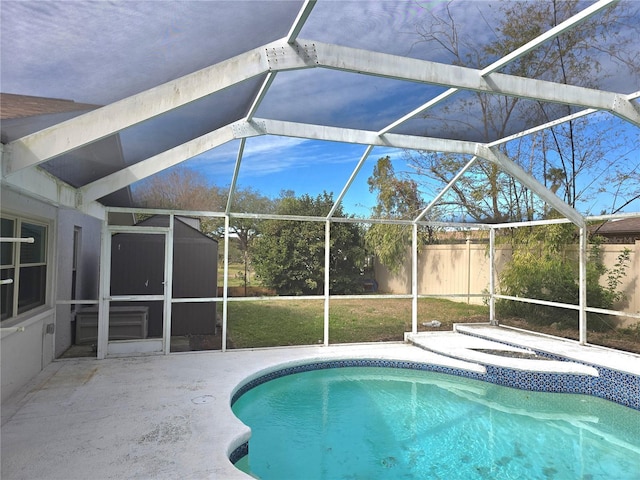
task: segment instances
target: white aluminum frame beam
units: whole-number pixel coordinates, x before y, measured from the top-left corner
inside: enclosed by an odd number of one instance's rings
[[[316,4],[317,0],[306,0],[304,4],[298,14],[286,38],[288,43],[293,43],[297,38],[305,23],[312,11]]]
[[[479,156],[474,156],[450,181],[434,198],[430,203],[418,216],[414,221],[418,222],[423,219],[428,212],[439,202],[442,198],[457,182],[476,162]]]
[[[269,72],[258,93],[254,99],[250,107],[246,116],[247,120],[251,120],[262,102],[268,91],[276,76],[276,72]]]
[[[454,87],[465,90],[519,97],[547,102],[587,107],[609,111],[629,122],[640,126],[640,111],[627,99],[627,95],[583,87],[497,73],[490,74],[483,76],[481,70],[415,59],[365,50],[306,41],[305,48],[312,50],[307,44],[312,44],[314,57],[318,66],[357,73],[373,75],[388,78]],[[295,68],[292,62],[293,56],[289,54],[288,61],[283,62],[287,69]],[[305,68],[299,55],[298,68]],[[302,40],[297,43],[302,44]]]
[[[520,138],[531,134],[540,131],[568,122],[572,120],[598,112],[599,110],[590,108],[583,110],[574,113],[548,122],[531,128],[494,141],[487,144],[490,147],[506,143],[514,139]],[[629,103],[640,96],[640,92],[636,92],[625,96]]]
[[[553,207],[578,226],[584,226],[584,219],[581,214],[567,204],[496,148],[490,148],[484,145],[469,142],[394,134],[387,134],[381,137],[375,132],[361,130],[331,127],[263,119],[256,119],[249,123],[255,130],[247,133],[257,134],[261,133],[293,137],[307,138],[369,145],[378,145],[410,149],[438,151],[476,155],[497,164],[506,172],[521,182]]]
[[[481,70],[480,73],[483,76],[494,72],[538,47],[547,41],[552,39],[595,15],[605,8],[610,6],[619,2],[619,0],[602,0],[592,5],[527,43]],[[387,133],[399,125],[420,114],[436,105],[458,92],[460,88],[451,88],[387,126],[378,133],[382,134]]]
[[[330,211],[327,215],[327,220],[334,216],[335,211],[338,207],[354,181],[362,167],[366,161],[374,147],[372,145],[368,145],[353,171],[350,177],[340,193]]]
[[[474,155],[477,143],[473,142],[419,136],[396,134],[387,134],[380,137],[377,132],[373,131],[344,128],[267,119],[261,118],[257,118],[247,123],[245,131],[242,135],[250,136],[263,135],[272,135],[319,140],[324,140],[344,143],[359,144],[370,146],[394,147],[398,148],[467,154]]]
[[[555,209],[577,226],[582,228],[586,225],[584,217],[576,210],[561,199],[531,175],[510,159],[503,153],[496,148],[482,147],[478,153],[478,155],[496,164],[514,178],[518,180],[545,201],[547,204]]]
[[[2,179],[2,185],[13,189],[44,201],[51,205],[75,209],[77,208],[77,197],[78,193],[75,188],[38,167],[23,170],[8,178]],[[103,220],[106,216],[106,210],[104,206],[98,202],[94,201],[86,201],[82,207],[82,211],[88,215]]]
[[[238,178],[245,147],[246,142],[246,138],[241,138],[239,146],[231,182],[229,189],[225,211],[226,217],[230,213],[236,188]]]
[[[390,134],[380,137],[376,132],[368,131],[256,118],[250,121],[238,121],[154,156],[79,188],[77,192],[77,205],[83,205],[182,162],[202,153],[222,145],[232,140],[268,134],[273,135],[361,144],[371,147],[379,146],[469,154],[474,154],[478,145],[473,142],[396,134]],[[237,170],[241,155],[235,165]],[[358,164],[361,168],[364,159]],[[355,177],[351,175],[350,184]]]

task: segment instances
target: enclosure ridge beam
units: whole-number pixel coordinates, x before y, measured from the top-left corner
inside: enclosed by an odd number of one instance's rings
[[[610,111],[631,123],[638,124],[638,114],[625,95],[607,91],[499,73],[482,74],[482,70],[354,48],[301,39],[290,45],[283,40],[274,42],[266,49],[269,71],[275,71],[321,67],[356,73],[444,86],[490,94],[497,94],[561,104],[566,104]],[[388,129],[383,129],[380,133],[385,133]],[[446,98],[447,92],[441,95]]]
[[[333,141],[345,143],[360,144],[370,146],[380,146],[432,151],[468,154],[475,155],[476,143],[464,141],[398,134],[387,134],[379,137],[378,132],[363,130],[343,128],[259,118],[247,123],[247,135],[256,135],[265,134],[308,139]]]
[[[491,94],[497,94],[543,101],[552,103],[567,104],[611,111],[616,101],[627,101],[625,96],[612,92],[565,84],[498,73],[493,73],[483,76],[481,70],[382,53],[342,46],[313,42],[318,66],[350,72],[452,87]],[[637,123],[636,115],[617,107],[616,114],[633,123]]]
[[[232,58],[100,108],[11,142],[12,150],[8,158],[3,160],[3,175],[10,175],[20,170],[40,163],[98,140],[141,122],[251,78],[264,74],[269,70],[265,54],[267,45],[252,50]]]
[[[492,148],[482,145],[478,145],[478,155],[496,164],[500,167],[507,173],[527,187],[540,197],[552,207],[562,214],[578,227],[583,227],[586,223],[584,217],[576,210],[562,200],[555,194],[503,153],[494,147]]]
[[[226,126],[139,162],[86,185],[78,189],[78,195],[77,206],[82,206],[87,203],[102,197],[189,159],[200,154],[224,144],[234,139],[234,124]]]

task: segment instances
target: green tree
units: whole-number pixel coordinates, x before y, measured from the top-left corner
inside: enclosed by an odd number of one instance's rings
[[[579,301],[579,274],[577,244],[577,229],[571,224],[553,224],[543,226],[519,228],[514,230],[508,242],[512,243],[513,253],[510,261],[500,275],[500,293],[505,295],[578,305]],[[587,302],[590,307],[611,309],[615,302],[622,299],[623,294],[617,290],[629,264],[629,250],[623,251],[618,258],[617,264],[611,269],[607,269],[603,262],[601,254],[601,239],[595,235],[589,239],[590,245],[586,274]],[[497,312],[503,316],[517,316],[541,325],[558,324],[563,327],[573,327],[577,325],[578,315],[577,311],[548,306],[501,300],[496,303]],[[601,330],[610,328],[614,325],[607,317],[597,314],[588,314],[588,327],[592,330]],[[606,286],[601,283],[602,276],[606,276]]]
[[[325,250],[325,223],[316,221],[284,220],[264,220],[261,226],[261,234],[255,239],[251,255],[252,264],[263,285],[274,289],[281,295],[324,294]],[[362,291],[360,276],[364,258],[360,228],[357,224],[336,222],[331,224],[330,235],[330,293],[335,294],[356,293]],[[303,216],[326,216],[334,204],[332,195],[325,192],[315,198],[308,195],[295,197],[290,194],[280,197],[275,213],[282,215]],[[335,212],[336,217],[344,217],[343,210],[339,207]]]
[[[237,244],[241,253],[244,270],[243,281],[244,285],[245,297],[247,294],[247,288],[250,269],[250,251],[254,241],[260,233],[262,221],[256,218],[248,218],[231,216],[229,228],[231,234],[237,238]],[[270,198],[262,195],[251,187],[244,189],[239,189],[234,192],[231,211],[237,213],[273,213],[275,206],[275,202]]]
[[[372,175],[368,180],[369,190],[376,193],[377,203],[372,212],[373,218],[396,219],[415,219],[425,207],[418,190],[418,184],[410,179],[400,179],[395,173],[390,157],[386,156],[378,159]],[[403,263],[412,240],[412,226],[393,224],[373,224],[366,230],[365,239],[367,248],[376,254],[381,263],[394,272],[398,272]],[[434,236],[433,229],[420,225],[419,232],[419,244],[432,243]]]

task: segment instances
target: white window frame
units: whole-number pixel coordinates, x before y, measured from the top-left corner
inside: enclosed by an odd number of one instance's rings
[[[11,314],[1,320],[2,324],[6,324],[20,317],[24,317],[33,311],[47,306],[49,302],[51,285],[51,265],[50,237],[52,230],[51,225],[48,221],[38,220],[27,216],[7,214],[3,212],[1,216],[2,219],[10,220],[14,222],[13,231],[10,238],[20,238],[23,224],[28,224],[44,228],[44,243],[43,247],[44,261],[25,264],[21,263],[21,243],[17,241],[12,242],[12,250],[11,263],[7,265],[0,265],[0,270],[13,270],[12,299]],[[43,302],[27,306],[22,312],[18,312],[21,270],[25,268],[36,267],[45,266],[44,283]]]

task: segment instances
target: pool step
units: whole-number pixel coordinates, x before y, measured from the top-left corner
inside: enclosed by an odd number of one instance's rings
[[[599,372],[593,367],[579,363],[568,361],[551,360],[545,357],[537,356],[533,351],[523,347],[514,347],[488,339],[453,331],[455,332],[422,332],[406,334],[406,341],[428,351],[460,360],[480,364],[531,372],[587,375],[597,377]]]

